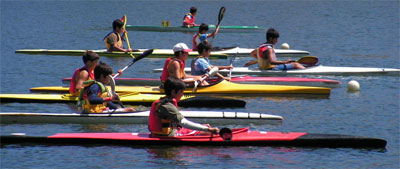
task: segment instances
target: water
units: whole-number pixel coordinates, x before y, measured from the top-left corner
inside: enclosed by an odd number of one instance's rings
[[[30,87],[41,86],[61,85],[61,78],[70,77],[74,70],[82,65],[81,57],[63,56],[23,55],[13,53],[18,49],[96,49],[105,48],[102,39],[110,30],[112,21],[126,13],[129,23],[135,25],[161,25],[161,20],[169,20],[172,25],[179,25],[184,14],[194,5],[198,8],[197,23],[205,22],[211,24],[216,24],[219,8],[224,5],[227,9],[222,25],[256,25],[268,28],[274,26],[281,34],[277,47],[288,42],[292,49],[306,50],[319,57],[322,65],[342,66],[385,67],[400,68],[399,51],[399,1],[327,1],[175,1],[29,1],[23,0],[1,2],[1,62],[0,93],[28,93]],[[337,80],[343,83],[342,87],[333,89],[330,98],[290,97],[244,97],[248,105],[244,108],[222,110],[229,111],[263,112],[283,116],[285,119],[281,125],[249,125],[254,130],[288,131],[345,134],[382,138],[388,141],[386,149],[380,150],[336,148],[254,147],[134,147],[105,146],[95,147],[69,146],[29,146],[9,145],[1,148],[1,168],[121,168],[144,167],[167,168],[336,168],[399,168],[400,140],[399,128],[400,94],[398,77],[312,76]],[[147,130],[147,125],[113,125],[47,124],[37,125],[21,124],[9,125],[1,124],[1,133],[22,132],[32,135],[45,135],[60,132],[143,132]],[[177,42],[191,43],[192,34],[178,33],[138,32],[130,31],[129,38],[134,48],[171,48]],[[265,33],[221,34],[214,39],[214,44],[225,46],[255,47],[265,41]],[[31,104],[10,103],[1,105],[1,112],[76,112],[75,106],[64,104]],[[159,74],[152,73],[152,69],[162,67],[164,59],[143,59],[124,72],[124,77],[141,77],[158,78]],[[102,57],[101,60],[110,64],[115,70],[123,67],[131,60],[127,58],[110,58]],[[357,80],[361,86],[360,92],[352,93],[347,92],[346,85],[349,80]],[[253,59],[249,57],[236,59],[238,66]],[[227,65],[230,60],[212,60],[215,65]],[[247,125],[238,125],[232,124],[227,127],[246,127]],[[210,110],[204,108],[189,110]]]

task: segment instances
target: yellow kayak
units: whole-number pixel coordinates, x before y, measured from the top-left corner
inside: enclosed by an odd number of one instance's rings
[[[0,94],[0,102],[3,103],[11,102],[34,103],[64,103],[77,102],[78,98],[69,94]],[[246,102],[242,100],[216,97],[194,96],[184,96],[178,104],[183,107],[245,107]],[[120,98],[121,102],[134,105],[142,105],[149,106],[155,101],[164,96],[165,95],[159,94],[140,94],[142,93],[120,93]]]
[[[183,92],[186,94],[315,94],[330,95],[330,88],[319,87],[299,86],[270,85],[252,84],[244,84],[232,83],[228,81],[224,80],[217,83],[206,86],[199,86],[196,91],[192,92],[193,88],[188,88]],[[133,92],[137,92],[147,94],[162,94],[165,92],[158,87],[152,86],[116,86],[116,92],[121,93]],[[57,86],[49,87],[37,87],[29,89],[33,92],[51,92],[64,93],[68,92],[68,87]]]

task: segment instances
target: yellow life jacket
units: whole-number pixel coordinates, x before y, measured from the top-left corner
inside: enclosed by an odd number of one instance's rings
[[[123,47],[123,43],[121,35],[116,32],[110,32],[109,35],[108,33],[104,39],[105,44],[107,48],[107,51],[111,52],[116,50],[113,49],[113,48],[112,44],[107,43],[108,37],[112,35],[113,34],[115,34],[116,35],[118,39],[117,42],[117,46],[121,48]]]
[[[104,102],[101,104],[91,104],[87,95],[87,91],[88,87],[94,84],[98,84],[100,86],[101,90],[102,91],[98,93],[98,97],[104,98],[112,96],[111,95],[111,94],[105,86],[100,82],[93,80],[88,80],[84,82],[85,89],[81,90],[78,101],[78,107],[79,105],[82,109],[82,113],[101,113],[105,110],[107,109],[107,104],[108,103]]]

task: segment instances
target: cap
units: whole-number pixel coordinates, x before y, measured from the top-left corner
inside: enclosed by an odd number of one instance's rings
[[[188,47],[185,43],[180,43],[176,44],[173,48],[173,52],[177,52],[181,51],[186,52],[192,52],[193,50],[189,48]]]

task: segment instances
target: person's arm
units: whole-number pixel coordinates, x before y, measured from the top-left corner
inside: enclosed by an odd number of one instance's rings
[[[168,68],[168,72],[171,73],[169,74],[175,77],[180,78],[179,76],[180,74],[180,70],[179,72],[180,67],[179,63],[177,61],[173,61]],[[195,80],[200,80],[201,78],[201,76],[199,76],[189,75],[184,72],[183,73],[183,82],[187,83],[197,81]],[[191,78],[193,79],[188,79]]]
[[[217,35],[219,31],[219,25],[217,25],[216,30],[212,33],[210,35],[209,33],[207,37],[213,37]]]
[[[161,105],[158,112],[160,117],[162,118],[165,117],[172,120],[172,121],[177,123],[183,127],[195,130],[203,131],[207,131],[211,132],[216,133],[218,132],[218,128],[214,128],[204,125],[187,120],[172,103],[167,103],[167,104]]]
[[[118,39],[117,35],[113,34],[111,35],[110,36],[107,41],[108,44],[111,44],[112,48],[111,46],[112,51],[127,52],[132,52],[132,49],[123,49],[123,48],[118,46],[117,43]]]
[[[89,75],[87,71],[80,71],[78,77],[75,78],[77,78],[76,80],[75,91],[76,89],[75,93],[76,92],[84,88],[83,82],[87,80],[88,80]]]
[[[289,63],[291,61],[289,60],[285,61],[281,61],[275,60],[273,56],[274,56],[274,50],[271,49],[269,50],[264,51],[263,55],[264,53],[264,57],[265,56],[267,57],[271,64],[276,65]]]
[[[93,104],[101,104],[106,101],[111,101],[112,99],[112,97],[104,98],[98,97],[98,92],[101,90],[99,85],[98,84],[94,84],[88,87],[90,88],[87,89],[87,93],[89,100],[90,103]]]

